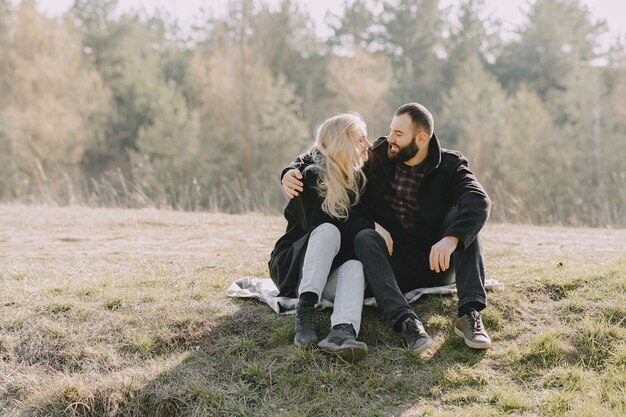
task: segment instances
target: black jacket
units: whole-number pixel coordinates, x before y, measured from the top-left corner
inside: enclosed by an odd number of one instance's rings
[[[268,263],[270,275],[279,290],[279,295],[294,298],[298,296],[297,289],[300,280],[302,265],[310,232],[319,225],[327,222],[337,226],[341,234],[341,249],[333,261],[333,268],[338,266],[350,259],[355,259],[353,242],[356,235],[362,229],[374,227],[373,219],[365,217],[366,210],[369,205],[363,195],[358,205],[352,208],[348,219],[344,221],[333,218],[324,212],[321,207],[323,200],[315,188],[318,181],[318,173],[309,155],[306,161],[300,161],[299,166],[303,172],[304,191],[297,197],[289,201],[284,211],[284,215],[287,221],[286,233],[276,243]]]
[[[395,162],[387,157],[388,143],[386,137],[378,138],[370,150],[369,158],[364,169],[368,178],[366,195],[374,220],[389,231],[394,241],[394,251],[411,252],[415,243],[433,244],[443,236],[455,236],[459,238],[461,248],[467,248],[473,241],[487,220],[490,212],[491,202],[485,191],[469,168],[466,158],[458,152],[441,148],[438,139],[434,133],[429,143],[429,150],[427,158],[428,170],[421,182],[416,198],[422,211],[423,219],[419,224],[420,230],[407,230],[402,228],[384,198],[384,192],[390,180],[394,180]],[[310,155],[302,155],[283,171],[283,175],[287,170],[295,167],[301,169],[311,160]],[[445,230],[441,230],[445,217],[450,213],[451,217]]]

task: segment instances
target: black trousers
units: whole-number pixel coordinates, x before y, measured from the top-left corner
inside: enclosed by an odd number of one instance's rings
[[[478,236],[466,249],[459,248],[452,254],[451,267],[446,271],[438,273],[430,270],[429,256],[431,246],[438,241],[424,243],[411,248],[394,247],[394,254],[390,257],[384,240],[376,231],[369,229],[358,233],[354,241],[357,258],[363,265],[367,285],[374,297],[385,319],[391,328],[398,330],[400,320],[403,316],[415,314],[402,294],[416,288],[439,286],[456,282],[459,308],[469,302],[477,303],[483,309],[486,305],[486,295],[484,287],[484,263]]]

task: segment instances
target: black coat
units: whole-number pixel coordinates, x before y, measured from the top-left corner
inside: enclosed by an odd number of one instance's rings
[[[421,182],[416,197],[424,219],[418,225],[425,230],[414,231],[402,229],[384,198],[384,192],[390,180],[393,180],[395,173],[395,162],[387,157],[388,144],[386,136],[379,138],[371,149],[366,171],[368,176],[368,193],[375,220],[389,231],[394,241],[394,249],[406,242],[415,243],[415,238],[429,244],[433,244],[444,236],[455,236],[460,239],[459,247],[465,249],[472,243],[486,222],[490,212],[491,202],[486,192],[468,166],[467,159],[459,152],[442,148],[434,132],[429,144],[427,159],[428,169]],[[452,216],[446,221],[447,227],[442,231],[443,220],[450,212]]]
[[[271,278],[278,287],[280,296],[297,298],[297,290],[301,276],[302,264],[310,233],[315,227],[327,222],[337,226],[341,234],[341,249],[333,261],[333,268],[338,266],[350,259],[355,259],[353,242],[356,235],[360,230],[374,227],[373,219],[365,217],[366,210],[369,204],[363,195],[358,205],[352,208],[348,220],[342,221],[331,217],[323,211],[321,207],[323,200],[315,188],[318,182],[318,174],[309,155],[306,162],[302,161],[299,165],[303,172],[304,191],[297,197],[289,201],[284,210],[284,215],[287,221],[286,233],[277,241],[270,257],[268,265]]]

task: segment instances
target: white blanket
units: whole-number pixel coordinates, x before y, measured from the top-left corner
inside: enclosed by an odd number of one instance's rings
[[[279,290],[270,278],[242,277],[231,284],[227,291],[228,297],[241,298],[255,298],[267,304],[277,313],[282,315],[295,314],[298,301],[298,298],[278,297]],[[406,300],[410,303],[427,294],[451,294],[456,293],[456,288],[455,283],[445,286],[415,289],[404,294]],[[485,284],[485,290],[502,291],[505,285],[494,279],[486,279]],[[331,301],[322,299],[317,308],[333,307],[333,303]],[[375,298],[371,297],[364,300],[364,305],[371,306],[376,306]]]

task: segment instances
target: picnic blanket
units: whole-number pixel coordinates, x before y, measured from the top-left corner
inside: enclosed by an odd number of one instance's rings
[[[281,315],[295,314],[298,302],[298,298],[278,297],[279,290],[270,278],[243,277],[234,281],[227,290],[227,296],[237,298],[255,298],[267,304],[277,313]],[[456,293],[456,288],[455,284],[452,284],[444,286],[414,289],[403,294],[410,304],[424,295],[439,295]],[[485,290],[502,291],[505,285],[494,279],[485,279]],[[322,299],[317,308],[333,307],[333,303],[328,300]],[[364,299],[364,305],[371,306],[376,306],[376,300],[372,297]]]

